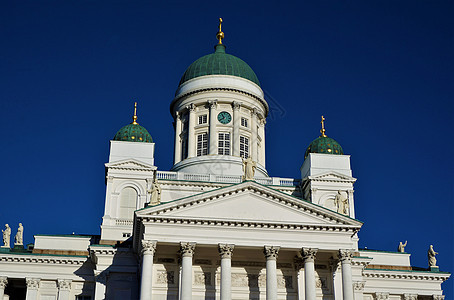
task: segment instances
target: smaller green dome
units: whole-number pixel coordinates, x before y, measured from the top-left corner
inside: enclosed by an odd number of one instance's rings
[[[321,136],[311,142],[305,153],[304,159],[305,158],[310,154],[308,153],[318,153],[327,154],[342,155],[344,154],[343,150],[339,143],[333,139],[326,136]]]
[[[151,143],[153,142],[152,138],[148,131],[143,127],[138,124],[137,122],[133,122],[133,123],[127,125],[121,128],[115,135],[113,139],[113,140],[118,141],[140,142]]]

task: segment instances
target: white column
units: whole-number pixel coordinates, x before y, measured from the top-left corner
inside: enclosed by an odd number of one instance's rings
[[[58,300],[69,300],[70,297],[71,287],[72,280],[63,279],[59,279],[57,280],[58,292]]]
[[[264,252],[266,259],[266,300],[277,300],[277,258],[280,247],[272,246],[264,246]]]
[[[182,266],[181,277],[181,282],[180,295],[179,300],[191,300],[192,296],[192,261],[196,244],[194,243],[183,243],[183,241],[180,245],[181,261]]]
[[[182,130],[181,113],[177,111],[176,113],[175,120],[175,147],[174,160],[174,164],[175,164],[182,160],[181,159],[182,155],[181,150],[182,152],[181,143],[181,139],[180,135]]]
[[[5,287],[7,286],[7,283],[8,281],[6,276],[1,276],[0,279],[0,300],[3,300]]]
[[[216,122],[217,118],[216,113],[217,101],[213,100],[214,101],[208,101],[209,111],[210,111],[209,116],[209,155],[213,155],[217,154],[217,137]]]
[[[233,108],[233,140],[232,138],[233,146],[233,155],[236,156],[240,156],[240,136],[239,131],[241,123],[241,119],[240,110],[241,104],[238,102],[234,101],[232,104]]]
[[[153,264],[153,260],[156,249],[156,241],[143,240],[141,241],[142,251],[141,249],[142,255],[142,264],[141,279],[140,296],[140,300],[148,300],[152,299],[152,286]]]
[[[38,298],[38,292],[40,279],[36,278],[26,278],[26,284],[27,288],[26,293],[26,300],[37,300]]]
[[[195,117],[195,108],[196,108],[194,104],[191,104],[186,107],[187,108],[189,113],[188,128],[188,158],[194,157],[195,155],[195,135],[194,131],[196,122]]]
[[[353,290],[352,273],[351,266],[351,262],[353,255],[353,251],[349,249],[340,249],[339,252],[339,258],[341,262],[342,278],[342,282],[343,300],[354,300]]]
[[[445,299],[445,295],[434,295],[432,296],[433,300],[444,300]]]
[[[305,298],[304,274],[303,270],[303,263],[302,259],[298,258],[297,257],[294,261],[295,271],[296,269],[297,282],[297,286],[298,300],[304,300]]]
[[[105,299],[106,287],[107,281],[108,271],[104,270],[105,271],[95,270],[95,295],[94,300],[103,300]]]
[[[305,300],[316,300],[316,293],[315,270],[315,257],[318,249],[312,248],[302,248],[301,252],[303,259],[304,263],[305,277]]]
[[[260,161],[259,163],[264,167],[266,166],[265,153],[265,127],[266,121],[265,119],[261,119],[260,122],[260,130],[259,134],[261,138],[261,146]]]
[[[251,156],[253,161],[257,161],[257,144],[258,140],[257,135],[258,137],[257,126],[257,110],[255,107],[251,112],[251,130],[252,134],[251,141]]]
[[[230,244],[218,244],[218,248],[221,259],[221,272],[220,295],[220,300],[231,300],[231,259],[234,249],[234,245]]]

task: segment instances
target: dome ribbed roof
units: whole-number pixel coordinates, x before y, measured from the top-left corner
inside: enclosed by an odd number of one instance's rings
[[[260,86],[258,78],[250,66],[245,62],[239,58],[229,54],[226,54],[225,49],[225,45],[221,44],[215,45],[215,52],[204,56],[198,59],[189,66],[181,78],[179,85],[180,85],[189,80],[194,78],[209,75],[228,75],[240,77],[251,81]]]
[[[138,124],[131,123],[121,128],[115,135],[113,139],[114,140],[118,141],[141,142],[152,143],[153,141],[151,136],[147,130],[143,127]]]
[[[333,139],[326,136],[321,136],[311,142],[305,153],[304,159],[305,158],[307,157],[309,153],[317,153],[328,154],[343,155],[344,153],[342,148],[338,142]]]

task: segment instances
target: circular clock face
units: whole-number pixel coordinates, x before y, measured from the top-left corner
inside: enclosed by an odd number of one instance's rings
[[[218,114],[218,121],[223,124],[227,124],[231,121],[232,117],[231,116],[228,112],[224,111]]]

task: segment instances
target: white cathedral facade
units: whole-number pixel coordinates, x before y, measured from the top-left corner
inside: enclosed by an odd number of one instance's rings
[[[121,128],[110,143],[110,153],[106,169],[106,196],[100,236],[56,235],[36,235],[34,244],[24,248],[18,240],[15,246],[4,245],[0,250],[0,299],[55,300],[138,300],[262,299],[351,300],[393,299],[413,300],[444,299],[441,285],[451,274],[438,271],[435,259],[429,268],[414,268],[403,246],[396,252],[359,250],[357,234],[363,223],[355,217],[354,187],[350,159],[335,140],[326,136],[322,118],[322,134],[309,145],[301,169],[301,179],[271,177],[266,169],[265,126],[269,108],[255,73],[244,61],[227,53],[222,41],[223,33],[219,30],[215,52],[197,59],[184,73],[170,107],[175,127],[174,165],[170,171],[158,170],[154,160],[154,144],[148,131],[138,124],[136,112],[132,123]]]

